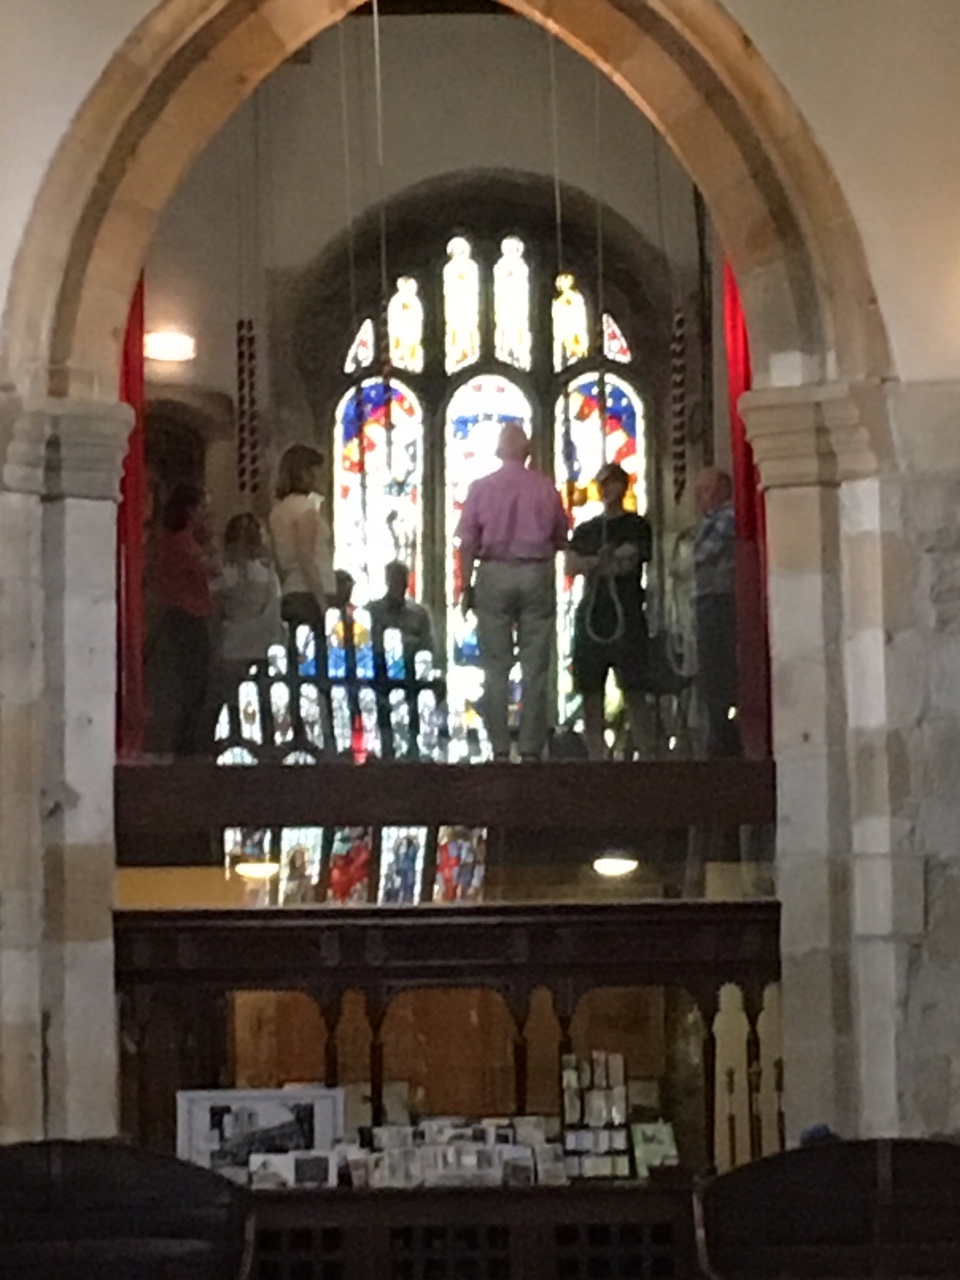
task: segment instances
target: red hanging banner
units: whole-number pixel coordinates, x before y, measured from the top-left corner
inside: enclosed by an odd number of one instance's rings
[[[142,752],[146,717],[143,663],[145,632],[143,581],[144,569],[144,523],[146,512],[146,482],[144,410],[144,283],[142,275],[133,296],[124,343],[120,384],[120,399],[135,409],[135,424],[129,438],[121,484],[117,537],[117,658],[118,662],[116,740],[118,754],[126,757],[135,756]]]
[[[749,759],[767,757],[771,750],[769,652],[767,616],[765,524],[764,499],[754,458],[739,408],[740,397],[752,386],[749,342],[739,290],[729,262],[723,265],[723,300],[737,541],[737,573],[736,578],[739,682],[738,711],[744,752]]]

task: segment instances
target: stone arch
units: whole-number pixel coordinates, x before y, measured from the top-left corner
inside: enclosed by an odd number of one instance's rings
[[[597,66],[654,122],[703,192],[740,282],[753,345],[757,385],[873,378],[890,373],[890,356],[857,229],[839,188],[803,119],[742,30],[713,0],[652,0],[626,14],[611,0],[503,0],[506,6],[547,28]],[[16,263],[5,315],[3,364],[19,392],[91,400],[111,399],[128,300],[158,218],[169,197],[199,152],[255,87],[305,42],[355,9],[361,0],[329,0],[321,6],[297,0],[161,0],[115,55],[78,114],[46,176]],[[787,357],[790,374],[784,375],[777,357]],[[30,369],[40,385],[24,385]]]

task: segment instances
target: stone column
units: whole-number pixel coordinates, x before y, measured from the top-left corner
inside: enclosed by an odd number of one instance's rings
[[[15,1002],[27,1029],[21,1047],[10,1036],[10,1020],[4,1007],[1,1025],[5,1134],[81,1137],[114,1133],[117,1121],[117,1053],[111,916],[114,866],[112,792],[116,674],[116,498],[132,413],[124,406],[54,401],[20,417],[7,453],[1,506],[20,524],[2,546],[16,552],[18,569],[3,562],[3,614],[16,616],[13,637],[3,630],[3,679],[20,703],[0,707],[0,750],[9,738],[13,754],[0,779],[0,829],[11,832],[0,850],[0,866],[18,887],[23,911],[3,893],[0,913],[0,969],[4,998]],[[30,1102],[29,1112],[16,1110],[16,1089]],[[8,790],[23,802],[7,813]],[[14,954],[21,956],[22,975],[14,967]],[[16,785],[7,775],[16,765]]]
[[[806,1125],[825,1121],[850,1136],[859,1131],[860,1092],[853,946],[851,808],[848,694],[845,679],[845,619],[842,544],[841,484],[875,468],[856,406],[847,387],[803,387],[785,391],[748,393],[741,403],[766,495],[774,751],[778,773],[777,884],[782,907],[783,1024],[788,1126],[791,1139]]]
[[[11,392],[0,401],[2,437],[11,442],[5,452],[0,493],[0,1142],[42,1138],[45,1121],[43,1018],[41,993],[44,914],[41,797],[43,782],[42,720],[43,672],[43,631],[42,528],[43,442],[35,440],[23,418],[20,402]]]

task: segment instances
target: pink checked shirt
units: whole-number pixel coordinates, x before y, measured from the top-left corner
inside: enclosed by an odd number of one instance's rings
[[[551,481],[543,474],[515,461],[505,461],[499,470],[474,482],[469,489],[462,509],[459,530],[463,557],[509,562],[548,560],[567,544],[568,522],[559,496]]]

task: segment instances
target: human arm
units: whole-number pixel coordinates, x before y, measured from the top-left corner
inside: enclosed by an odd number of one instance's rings
[[[604,570],[609,563],[609,549],[604,547],[599,536],[596,522],[592,520],[575,529],[567,547],[564,559],[564,571],[570,577],[581,575],[588,577]]]
[[[473,575],[475,566],[478,559],[482,532],[479,511],[479,500],[475,485],[471,485],[466,496],[461,512],[457,533],[459,539],[461,592],[460,599],[461,608],[464,615],[473,608]]]

